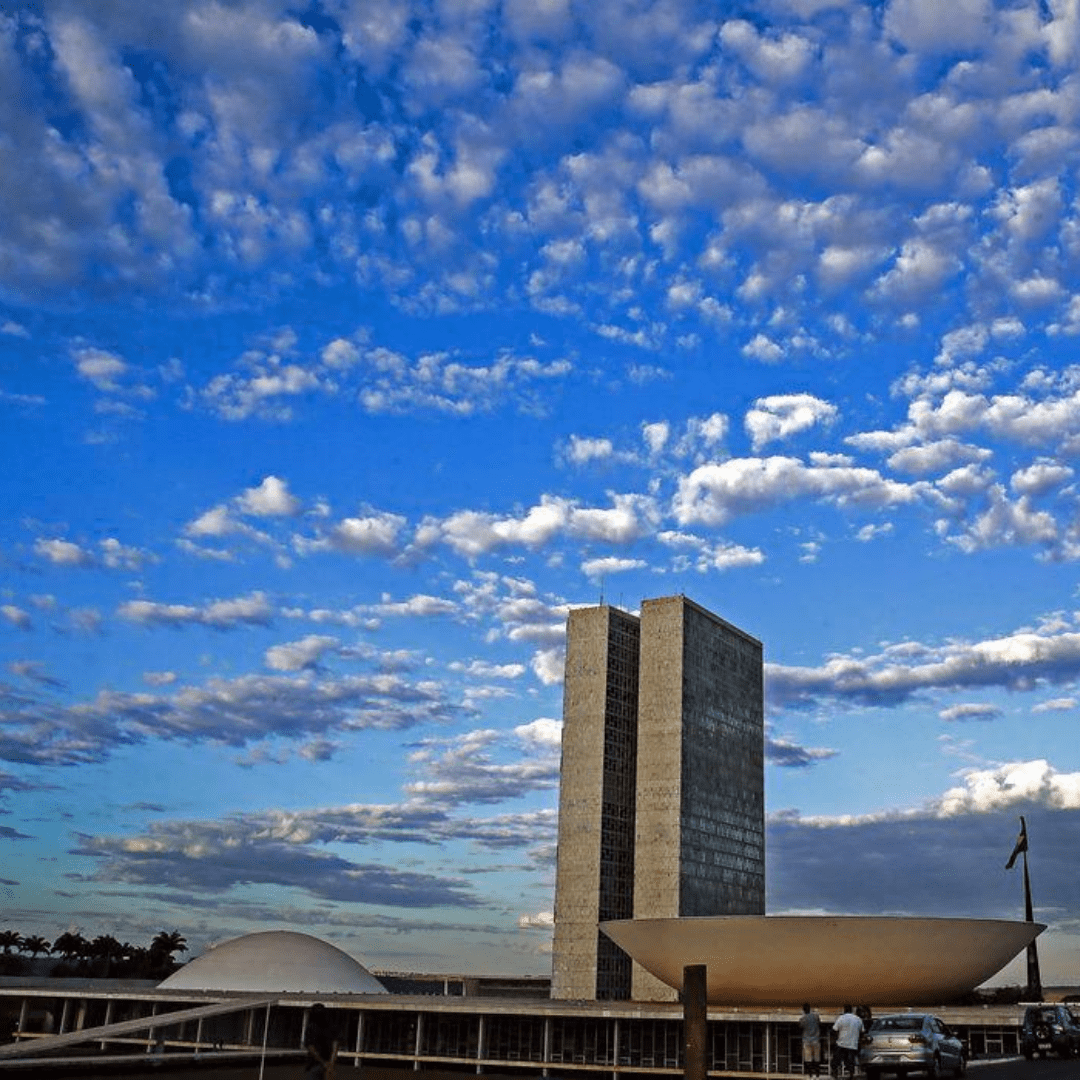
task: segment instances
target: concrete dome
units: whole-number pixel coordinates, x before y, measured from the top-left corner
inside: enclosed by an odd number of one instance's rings
[[[182,967],[159,984],[164,989],[215,991],[332,993],[387,993],[385,987],[359,962],[333,945],[307,934],[288,931],[268,931],[253,933],[221,943]]]

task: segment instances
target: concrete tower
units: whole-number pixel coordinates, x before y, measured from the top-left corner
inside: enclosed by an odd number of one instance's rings
[[[644,601],[641,612],[636,807],[634,917],[647,918],[765,913],[763,656],[761,643],[683,596]],[[635,964],[632,997],[653,1000],[674,996],[670,989]]]
[[[598,930],[597,922],[612,918],[764,913],[764,831],[762,643],[682,596],[644,601],[640,618],[607,606],[573,610],[568,620],[552,992],[554,998],[661,1000],[673,996],[671,990],[636,966]]]
[[[633,906],[639,642],[639,619],[614,607],[601,606],[572,610],[568,619],[564,695],[552,996],[564,999],[627,999],[631,992],[631,960],[597,928],[600,920],[631,917]]]

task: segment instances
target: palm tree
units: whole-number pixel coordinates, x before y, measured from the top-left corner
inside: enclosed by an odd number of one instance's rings
[[[51,951],[62,956],[66,962],[76,958],[81,959],[86,958],[89,943],[83,935],[77,931],[67,931],[61,935],[53,942]]]
[[[124,942],[124,956],[122,961],[120,974],[125,977],[138,978],[151,978],[151,967],[150,950],[143,946],[136,946]]]
[[[89,952],[90,957],[100,962],[102,975],[108,976],[115,960],[119,959],[122,953],[123,947],[117,938],[111,935],[99,935],[90,943]]]
[[[0,934],[0,974],[7,975],[21,975],[25,962],[20,957],[12,955],[11,949],[18,948],[22,936],[16,931],[10,930],[2,930]]]
[[[29,953],[32,958],[36,958],[40,953],[50,953],[52,950],[49,941],[44,937],[37,935],[25,936],[21,938],[19,946],[21,952]]]
[[[153,939],[150,946],[150,958],[152,970],[170,970],[174,967],[173,953],[187,951],[186,938],[178,931],[169,932],[161,931]]]

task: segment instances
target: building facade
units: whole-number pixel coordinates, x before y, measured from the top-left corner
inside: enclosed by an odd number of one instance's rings
[[[616,1000],[630,997],[631,960],[598,930],[599,921],[631,917],[633,910],[638,688],[640,624],[636,616],[606,605],[573,610],[568,619],[561,776],[552,996],[559,999]]]
[[[681,595],[643,602],[640,617],[604,605],[572,611],[568,621],[552,993],[553,998],[670,1000],[674,992],[626,958],[597,928],[604,919],[764,913],[764,739],[762,643]]]
[[[302,1069],[306,1016],[314,1001],[323,1001],[339,1036],[338,1075],[385,1080],[491,1074],[523,1080],[544,1080],[555,1075],[570,1080],[676,1080],[685,1075],[685,1037],[681,1005],[669,1004],[528,1001],[515,997],[491,998],[378,995],[284,995],[260,999],[239,995],[93,987],[104,980],[86,980],[82,989],[52,985],[64,980],[40,979],[34,985],[27,980],[0,980],[0,1028],[11,1041],[0,1047],[0,1067],[25,1075],[168,1076],[263,1075],[299,1074]],[[798,1009],[708,1009],[705,1062],[709,1076],[807,1077],[802,1062]],[[972,1058],[1017,1057],[1023,1006],[938,1007],[934,1009],[967,1044]],[[823,1008],[823,1067],[828,1070],[832,1053],[826,1027],[834,1015]]]

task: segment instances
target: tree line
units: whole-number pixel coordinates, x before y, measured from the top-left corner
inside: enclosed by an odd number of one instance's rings
[[[54,977],[138,978],[160,980],[180,967],[174,955],[187,951],[186,938],[178,931],[161,931],[145,946],[122,942],[108,933],[89,939],[78,931],[66,931],[53,941],[39,935],[23,935],[12,929],[0,930],[0,974],[7,975],[41,974],[37,959],[42,956],[58,958],[45,974]]]

